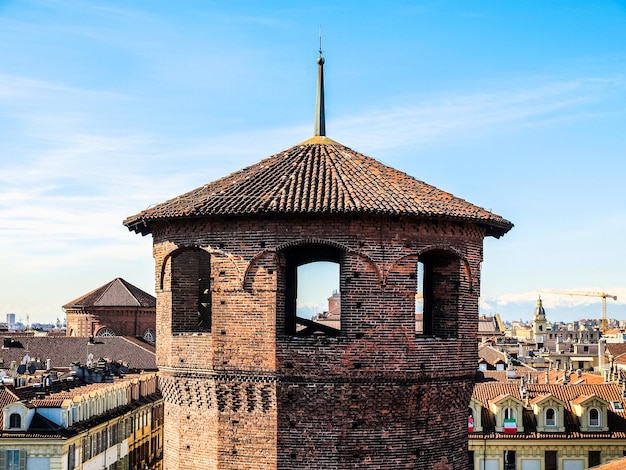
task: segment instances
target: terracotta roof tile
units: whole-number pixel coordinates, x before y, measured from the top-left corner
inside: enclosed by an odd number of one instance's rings
[[[626,469],[626,457],[619,459],[599,465],[599,466],[590,467],[590,470],[621,470]]]
[[[18,395],[16,395],[13,391],[6,387],[0,387],[0,420],[3,420],[3,410],[5,406],[14,402],[19,401]],[[2,427],[0,424],[0,430]]]
[[[486,227],[488,235],[499,237],[508,231],[513,225],[503,218],[385,165],[380,162],[324,137],[318,137],[288,149],[232,174],[148,209],[126,219],[123,223],[131,230],[145,234],[151,231],[150,225],[156,221],[192,217],[249,215],[253,214],[334,213],[376,213],[392,215],[405,215],[433,219],[442,219],[476,223]]]
[[[114,388],[120,384],[125,384],[131,376],[125,376],[125,380],[117,380],[113,382],[108,382],[85,384],[79,386],[71,389],[52,393],[42,398],[34,398],[30,399],[30,403],[33,407],[42,408],[60,407],[64,401],[73,399],[78,396],[84,395],[101,390],[105,390],[110,388]]]
[[[626,353],[626,343],[608,343],[607,346],[607,353],[615,357],[620,356]]]
[[[483,359],[489,364],[493,366],[499,363],[506,363],[506,357],[504,353],[488,345],[484,345],[478,348],[478,354],[479,358]]]
[[[552,395],[546,393],[542,393],[544,394],[539,394],[529,401],[530,404],[534,404],[539,403],[547,398]]]

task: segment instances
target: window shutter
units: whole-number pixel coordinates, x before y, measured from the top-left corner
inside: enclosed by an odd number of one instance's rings
[[[6,468],[7,452],[8,451],[0,451],[0,469],[4,469]]]
[[[26,450],[20,450],[19,453],[19,469],[22,470],[26,470]]]

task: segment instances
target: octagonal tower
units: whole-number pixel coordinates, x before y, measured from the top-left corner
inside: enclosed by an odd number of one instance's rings
[[[509,221],[361,154],[324,136],[323,61],[320,53],[315,137],[234,173],[127,218],[123,223],[134,232],[153,235],[157,300],[157,358],[165,400],[164,465],[167,469],[244,469],[467,468],[467,410],[473,386],[477,352],[477,324],[483,240],[487,236],[500,237],[513,227]],[[299,267],[318,261],[334,263],[339,270],[340,321],[304,317],[297,307]]]

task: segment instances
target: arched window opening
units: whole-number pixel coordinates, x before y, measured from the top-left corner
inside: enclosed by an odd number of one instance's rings
[[[556,420],[556,413],[555,409],[551,408],[547,408],[545,412],[545,426],[548,427],[554,427],[557,425]]]
[[[171,281],[172,303],[172,333],[191,332],[202,332],[211,330],[211,269],[209,253],[199,248],[180,250],[179,252],[171,256]]]
[[[600,414],[597,408],[591,408],[589,411],[589,426],[592,427],[599,427],[600,425]]]
[[[468,407],[468,432],[474,432],[475,421],[474,418],[474,410],[470,407]]]
[[[115,336],[115,333],[113,329],[106,327],[98,330],[96,336],[101,337],[110,337]]]
[[[415,296],[415,328],[416,334],[420,335],[425,334],[424,329],[424,295],[423,291],[424,281],[424,263],[420,261],[417,266],[417,288]]]
[[[335,336],[339,335],[341,331],[341,297],[339,287],[340,274],[341,252],[338,248],[325,245],[303,245],[285,251],[286,263],[285,333],[290,335],[305,336],[320,334]]]
[[[144,333],[143,335],[143,339],[148,342],[151,343],[155,343],[155,339],[156,339],[154,331],[153,332],[152,328],[147,328]]]
[[[461,261],[455,254],[441,250],[434,250],[421,255],[417,267],[417,288],[415,297],[416,313],[416,335],[431,336],[442,338],[456,337],[458,332],[458,303],[462,272]]]
[[[21,415],[17,413],[12,413],[9,418],[9,427],[13,429],[17,429],[21,428]]]
[[[341,297],[339,293],[339,264],[332,262],[322,262],[313,262],[302,265],[297,268],[297,286],[296,313],[297,317],[310,319],[314,322],[341,330]],[[306,327],[300,323],[295,329],[301,331]]]

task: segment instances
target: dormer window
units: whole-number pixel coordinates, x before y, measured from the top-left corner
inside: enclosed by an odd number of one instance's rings
[[[595,395],[590,396],[581,396],[571,402],[573,413],[578,417],[581,432],[609,432],[607,414],[610,403]]]
[[[489,401],[489,407],[495,418],[495,428],[496,432],[508,434],[514,434],[524,432],[522,421],[523,411],[523,403],[518,399],[509,394],[501,395]]]
[[[550,394],[545,394],[535,397],[531,402],[531,408],[536,417],[537,423],[537,431],[543,433],[543,432],[550,433],[565,432],[564,416],[565,414],[565,403]]]
[[[482,432],[482,416],[481,418],[482,403],[474,398],[472,398],[469,405],[468,412],[468,432]],[[471,420],[471,426],[469,425]]]
[[[507,434],[513,434],[517,433],[517,425],[515,417],[515,410],[512,408],[506,408],[504,411],[503,432]]]
[[[21,415],[17,413],[12,413],[9,418],[9,428],[12,429],[20,429],[21,427]]]

